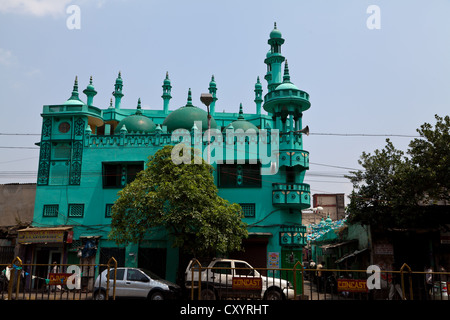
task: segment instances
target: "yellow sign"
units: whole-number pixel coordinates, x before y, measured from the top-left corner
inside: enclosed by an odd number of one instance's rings
[[[63,242],[64,238],[64,230],[38,230],[34,231],[18,231],[18,243],[58,243]]]
[[[338,279],[337,281],[338,287],[338,291],[341,292],[345,291],[350,292],[368,292],[368,289],[366,284],[366,280],[343,279]]]
[[[232,277],[232,289],[235,290],[262,290],[262,279],[260,278],[237,277],[236,277]]]

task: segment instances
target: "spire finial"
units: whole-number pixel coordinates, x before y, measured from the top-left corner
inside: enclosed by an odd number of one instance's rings
[[[192,106],[192,99],[191,88],[189,88],[188,95],[187,104],[188,106]]]
[[[92,86],[93,80],[93,78],[91,74],[90,79],[90,83]]]
[[[240,103],[239,112],[238,120],[239,119],[244,119],[243,112],[243,108],[242,103]]]
[[[142,114],[141,107],[141,99],[139,98],[138,97],[138,101],[136,113],[137,115],[141,115]]]
[[[284,74],[283,77],[283,81],[285,82],[289,82],[290,80],[289,69],[287,59],[285,62]]]
[[[166,73],[166,79],[169,79],[169,75],[167,70]]]
[[[277,29],[277,26],[275,21],[274,24],[274,29]]]

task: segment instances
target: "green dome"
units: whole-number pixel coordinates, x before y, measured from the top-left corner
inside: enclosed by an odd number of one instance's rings
[[[292,83],[290,82],[284,82],[277,86],[275,90],[289,90],[287,89],[295,90],[299,90],[299,88]]]
[[[253,124],[245,119],[243,116],[242,103],[240,106],[239,116],[238,119],[234,121],[225,127],[224,130],[226,130],[232,126],[234,130],[241,129],[245,132],[249,129],[252,129],[256,131],[254,132],[258,132],[258,128]]]
[[[275,28],[271,31],[270,36],[271,39],[276,39],[274,38],[278,39],[283,37],[282,36],[281,32],[277,29],[276,24],[275,22],[274,27]]]
[[[125,118],[119,122],[115,130],[115,134],[120,133],[120,132],[124,125],[128,133],[151,133],[156,130],[156,126],[153,121],[142,114],[141,107],[141,101],[139,97],[137,109],[136,113]]]
[[[188,100],[187,105],[176,110],[171,112],[165,119],[162,126],[167,126],[167,131],[171,132],[177,129],[185,129],[190,131],[194,125],[195,121],[202,121],[202,131],[208,130],[208,115],[206,111],[197,107],[192,105],[191,92],[189,88]],[[211,128],[217,128],[217,124],[213,117],[211,117]]]
[[[194,125],[195,121],[202,121],[202,131],[206,130],[208,129],[207,112],[197,107],[187,105],[176,110],[170,113],[165,119],[162,126],[167,126],[168,133],[178,129],[185,129],[190,131]],[[217,126],[216,121],[211,116],[211,128],[216,128]]]
[[[131,115],[120,121],[115,130],[115,133],[118,134],[124,125],[129,133],[150,133],[155,132],[156,126],[152,120],[140,114]]]

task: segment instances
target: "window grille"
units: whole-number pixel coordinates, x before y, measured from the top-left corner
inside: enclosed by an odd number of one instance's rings
[[[244,217],[248,218],[255,217],[255,204],[253,203],[240,203],[240,205],[242,209],[244,216]]]
[[[59,206],[60,205],[44,205],[43,212],[43,217],[56,217],[58,216]]]
[[[68,217],[74,218],[78,218],[83,217],[84,213],[84,204],[69,204]]]
[[[111,211],[112,209],[113,204],[106,204],[105,215],[106,218],[110,218],[112,213]]]

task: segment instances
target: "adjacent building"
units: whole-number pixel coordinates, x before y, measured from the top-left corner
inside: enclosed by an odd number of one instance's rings
[[[167,72],[162,85],[162,104],[151,109],[143,109],[139,98],[133,106],[123,106],[124,81],[119,71],[109,105],[100,106],[93,102],[96,92],[92,78],[81,96],[77,77],[70,98],[65,103],[43,106],[39,165],[32,227],[19,232],[20,251],[26,263],[80,263],[105,263],[113,255],[121,265],[146,267],[170,280],[175,280],[180,254],[172,245],[164,229],[138,243],[120,247],[108,239],[111,221],[111,210],[120,190],[134,179],[137,173],[145,168],[148,157],[166,145],[179,143],[173,134],[182,129],[190,134],[192,145],[203,148],[207,145],[205,131],[208,127],[208,113],[203,106],[195,106],[200,94],[186,90],[188,100],[184,106],[171,105],[172,84]],[[275,24],[268,38],[269,49],[264,62],[268,69],[264,77],[267,84],[264,90],[259,77],[255,77],[254,106],[244,106],[236,102],[236,113],[216,112],[219,97],[217,85],[213,75],[206,90],[214,98],[208,109],[211,117],[210,127],[220,133],[214,135],[214,145],[213,161],[215,181],[223,198],[241,205],[248,225],[249,238],[244,240],[245,252],[230,253],[231,256],[244,258],[256,267],[271,267],[288,268],[301,259],[302,248],[306,243],[306,229],[302,222],[302,210],[310,207],[311,198],[309,185],[302,182],[309,167],[309,152],[303,149],[303,112],[310,108],[309,94],[301,90],[291,82],[288,64],[280,49],[285,41]],[[266,156],[276,155],[277,161],[261,161]],[[232,135],[244,131],[246,135]]]

